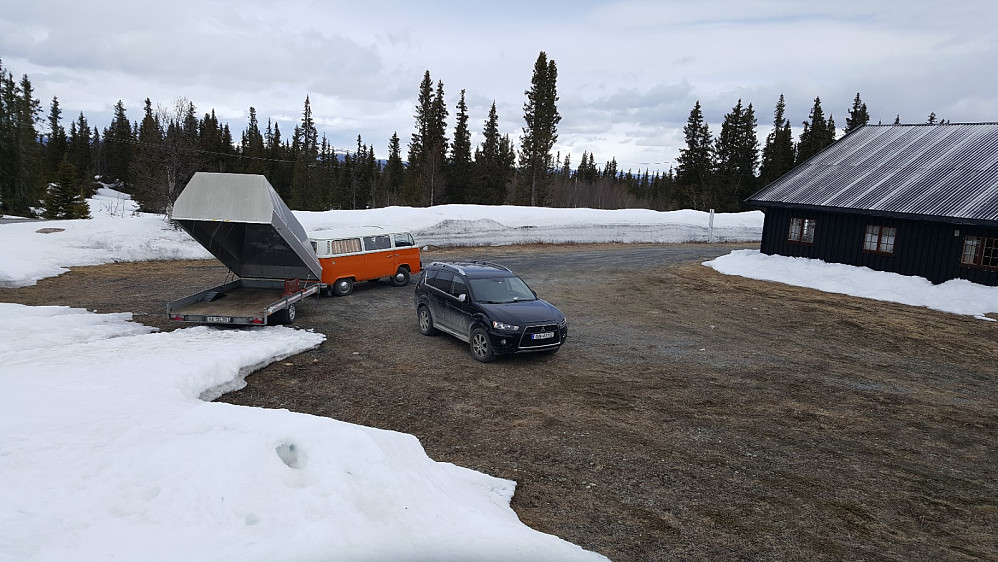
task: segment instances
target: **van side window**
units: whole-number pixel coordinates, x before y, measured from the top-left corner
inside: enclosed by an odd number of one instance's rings
[[[360,238],[348,238],[350,239],[333,240],[331,243],[331,254],[337,255],[340,254],[357,253],[361,251]]]
[[[395,243],[395,247],[402,247],[415,246],[414,241],[410,233],[403,233],[394,235]]]
[[[364,237],[364,246],[367,251],[387,249],[391,248],[391,239],[389,235],[379,235],[375,236]]]
[[[450,293],[452,282],[454,275],[453,271],[447,270],[441,270],[437,275],[429,280],[430,285],[447,293]]]

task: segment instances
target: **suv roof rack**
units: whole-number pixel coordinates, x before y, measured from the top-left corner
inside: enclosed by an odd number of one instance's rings
[[[452,262],[442,261],[434,261],[428,266],[438,265],[450,267],[464,273],[464,268],[461,266],[468,266],[475,265],[485,267],[490,267],[512,273],[512,270],[505,266],[492,262],[481,260],[460,260]]]
[[[513,272],[505,266],[492,262],[481,260],[469,260],[463,263],[466,263],[484,266],[490,267],[507,271],[508,272]]]

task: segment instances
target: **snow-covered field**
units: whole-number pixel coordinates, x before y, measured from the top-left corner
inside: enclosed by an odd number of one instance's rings
[[[272,361],[295,361],[294,354],[321,344],[325,335],[283,327],[228,331],[196,326],[160,334],[132,321],[129,314],[100,314],[64,307],[32,307],[0,302],[0,560],[595,560],[600,556],[522,525],[508,505],[516,483],[429,459],[414,437],[286,411],[249,408],[204,401],[239,385],[246,374]],[[493,245],[532,242],[616,242],[759,241],[762,213],[716,214],[712,231],[706,213],[458,206],[423,209],[400,208],[296,214],[308,231],[371,224],[411,230],[422,245]],[[183,232],[170,227],[161,215],[136,215],[130,201],[107,189],[90,201],[93,220],[48,222],[28,221],[0,225],[0,286],[25,286],[74,266],[134,260],[208,258],[209,254]],[[935,287],[926,281],[847,266],[738,251],[705,263],[717,271],[977,316],[998,311],[998,289],[955,280]]]

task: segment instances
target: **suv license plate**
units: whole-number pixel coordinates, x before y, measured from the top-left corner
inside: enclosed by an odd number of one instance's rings
[[[536,333],[532,335],[532,339],[537,340],[546,339],[550,339],[554,337],[554,332],[539,332],[541,333]]]
[[[223,323],[227,323],[231,322],[231,317],[213,316],[206,317],[206,322]]]

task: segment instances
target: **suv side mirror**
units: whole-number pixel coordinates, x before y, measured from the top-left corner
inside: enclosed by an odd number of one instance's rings
[[[467,295],[463,293],[457,296],[457,300],[462,303],[463,303],[466,301],[467,297]]]

